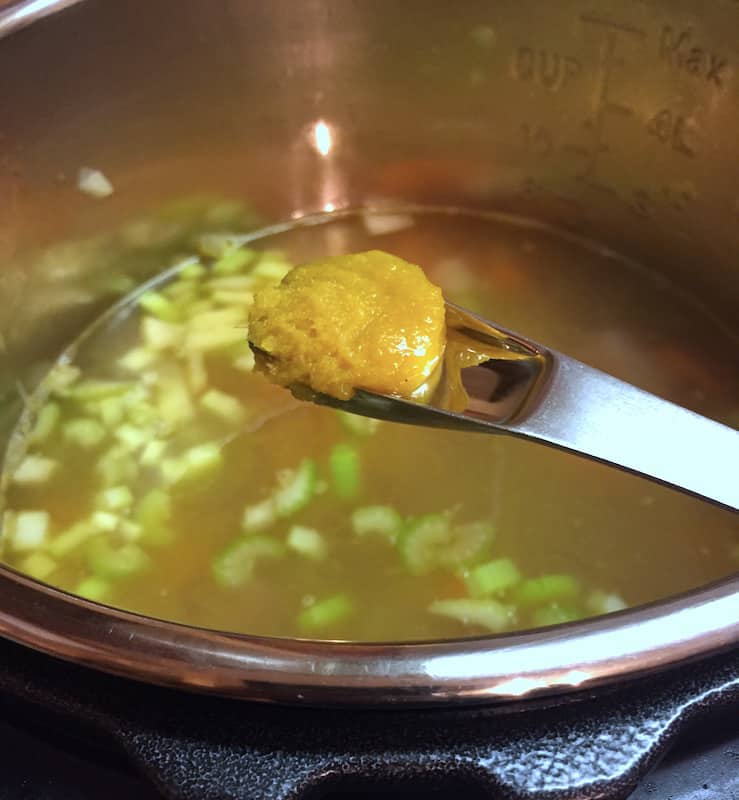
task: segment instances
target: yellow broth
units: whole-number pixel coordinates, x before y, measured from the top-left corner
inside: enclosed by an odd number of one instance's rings
[[[156,317],[134,297],[90,329],[71,354],[81,373],[70,386],[29,404],[35,410],[51,400],[61,411],[47,436],[36,443],[19,433],[6,480],[3,558],[8,564],[61,588],[148,615],[201,626],[255,634],[360,640],[404,640],[458,637],[542,625],[644,603],[721,578],[737,568],[738,523],[732,514],[627,474],[528,442],[501,437],[422,429],[386,423],[361,431],[332,410],[300,402],[250,369],[244,322],[234,319],[226,326],[226,344],[208,349],[202,361],[177,355],[193,344],[162,347],[153,365],[123,369],[117,361],[141,345],[142,316]],[[716,419],[730,420],[739,391],[739,378],[730,362],[738,334],[661,277],[610,253],[543,228],[492,216],[408,211],[392,216],[352,214],[311,225],[297,224],[248,243],[266,257],[252,256],[242,264],[228,251],[220,274],[193,269],[195,291],[167,294],[182,278],[164,280],[153,294],[175,304],[174,324],[186,328],[194,318],[218,309],[246,308],[252,288],[277,279],[283,263],[297,264],[323,256],[379,248],[421,265],[451,300],[602,369]],[[494,532],[494,539],[469,558],[420,568],[408,559],[408,538],[422,526],[418,519],[460,527],[472,522]],[[244,512],[272,500],[282,481],[296,480],[306,462],[312,467],[310,497],[254,528],[244,525]],[[134,403],[137,420],[121,418],[115,402],[73,398],[74,387],[90,381],[126,381],[125,392],[149,392],[150,418]],[[477,592],[472,606],[501,612],[479,618],[466,607],[476,566],[504,561],[508,572],[501,589]],[[396,540],[355,532],[355,511],[379,505],[400,519]],[[172,505],[164,536],[151,531],[136,509],[151,489],[159,489]],[[270,542],[243,574],[223,573],[224,552],[254,538]],[[13,480],[28,454],[51,460],[57,469],[42,481]],[[170,400],[184,385],[191,414],[186,420],[161,427]],[[97,513],[93,532],[86,528],[77,544],[61,553],[54,543]],[[110,477],[101,467],[112,447],[125,454],[128,472]],[[107,545],[123,549],[121,575],[109,564],[100,571],[99,550]],[[25,518],[19,535],[19,516],[28,510],[47,512],[41,533]],[[450,600],[463,601],[451,616],[437,612]],[[552,574],[559,589],[536,595]],[[113,489],[109,509],[99,498],[106,484]],[[66,371],[64,367],[42,385],[42,394]],[[211,279],[250,278],[223,283],[214,291]],[[153,439],[165,442],[161,453],[147,447]],[[23,431],[35,423],[29,410]]]

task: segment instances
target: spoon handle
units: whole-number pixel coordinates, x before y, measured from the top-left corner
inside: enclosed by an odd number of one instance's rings
[[[585,455],[707,499],[736,511],[739,505],[739,432],[651,394],[566,356],[550,351],[551,358],[549,377],[527,414],[520,420],[497,426],[515,435],[538,440],[553,446]]]

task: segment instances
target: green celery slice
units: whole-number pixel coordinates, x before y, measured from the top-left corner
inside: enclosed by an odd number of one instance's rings
[[[376,505],[357,508],[352,515],[352,526],[355,533],[360,536],[377,534],[386,538],[392,543],[396,542],[403,525],[403,519],[399,512],[391,506]]]
[[[348,432],[362,437],[366,437],[374,435],[381,425],[381,420],[363,416],[338,409],[335,412],[341,424]]]
[[[490,598],[452,598],[433,602],[428,609],[430,613],[456,620],[465,625],[471,625],[483,627],[494,633],[502,632],[512,626],[515,620],[515,613],[513,608]]]
[[[240,537],[232,542],[214,558],[211,566],[213,577],[217,584],[225,588],[231,589],[240,587],[248,583],[259,560],[275,560],[283,557],[285,553],[285,548],[283,544],[275,539],[263,536],[253,536],[251,537]]]
[[[519,584],[514,591],[513,597],[518,606],[529,607],[543,605],[556,602],[570,601],[578,597],[580,593],[580,584],[572,575],[564,574],[549,574],[525,580]]]
[[[43,483],[49,480],[57,470],[59,465],[57,461],[35,454],[28,454],[12,474],[12,481],[17,484],[24,485],[31,485]]]
[[[494,594],[507,590],[521,581],[521,574],[512,560],[507,558],[502,558],[479,565],[471,569],[464,577],[465,582],[471,595],[476,597]]]
[[[298,554],[310,559],[317,561],[323,560],[327,553],[327,546],[324,537],[316,530],[309,527],[298,525],[294,525],[289,532],[286,541],[287,546]]]
[[[94,602],[108,602],[111,598],[112,592],[112,588],[109,582],[103,578],[93,575],[82,580],[76,587],[73,592],[75,595]]]
[[[117,547],[112,544],[108,537],[103,535],[95,538],[89,542],[86,553],[88,568],[96,575],[107,580],[118,580],[127,578],[147,570],[150,566],[151,560],[145,551],[136,544],[128,543]]]
[[[54,431],[59,421],[61,414],[61,410],[58,404],[53,402],[47,402],[39,411],[33,428],[28,435],[28,442],[32,444],[39,444],[46,441]]]
[[[21,568],[24,573],[37,580],[44,581],[55,571],[58,565],[56,561],[43,551],[39,551],[30,554],[21,564]]]
[[[215,261],[212,267],[213,274],[218,275],[230,275],[241,272],[254,258],[254,251],[244,248],[233,250],[222,255]]]
[[[170,494],[161,488],[154,488],[141,498],[135,509],[134,516],[135,520],[141,527],[141,534],[140,539],[142,543],[153,546],[164,546],[170,544],[174,537],[174,533],[170,525],[172,513],[172,502]]]
[[[272,497],[268,497],[262,501],[253,505],[247,506],[244,510],[242,520],[242,528],[245,533],[249,533],[263,530],[271,526],[275,522],[276,516],[276,511],[274,501]]]
[[[428,573],[440,568],[460,568],[475,562],[485,556],[494,537],[493,525],[483,521],[453,525],[450,513],[430,513],[409,521],[399,538],[399,546],[406,564],[412,574],[420,575]]]
[[[155,291],[147,291],[140,296],[138,302],[140,307],[149,313],[166,322],[178,322],[180,319],[180,313],[176,306],[170,299]]]
[[[355,499],[359,494],[361,487],[361,464],[358,450],[353,445],[346,443],[339,443],[332,448],[329,458],[329,463],[334,491],[340,499],[347,501]]]
[[[104,426],[96,420],[85,418],[76,418],[63,422],[61,426],[62,435],[67,443],[85,449],[92,449],[100,445],[106,436],[106,430]]]
[[[564,623],[574,621],[583,617],[582,613],[572,606],[560,606],[557,602],[534,610],[532,617],[532,622],[535,627],[545,627]]]
[[[298,617],[298,626],[304,633],[316,633],[348,618],[354,612],[354,605],[350,597],[343,593],[338,593],[315,603],[301,612]]]
[[[283,470],[278,476],[278,487],[273,494],[274,509],[278,517],[288,517],[303,509],[312,499],[316,491],[317,475],[317,465],[313,459],[304,458],[295,470]]]

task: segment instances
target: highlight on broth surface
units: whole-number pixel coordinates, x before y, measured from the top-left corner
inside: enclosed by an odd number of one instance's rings
[[[606,468],[524,442],[383,423],[299,402],[255,373],[245,325],[255,292],[280,282],[295,264],[329,252],[365,249],[378,234],[357,214],[256,239],[245,247],[240,237],[205,237],[200,255],[190,257],[105,315],[58,361],[33,396],[12,445],[4,478],[3,557],[12,567],[83,597],[180,622],[256,634],[371,640],[446,638],[549,625],[613,611],[720,577],[732,571],[737,529],[732,514]],[[577,332],[575,318],[601,335],[589,360],[635,372],[658,360],[683,319],[686,301],[668,293],[673,311],[652,313],[665,296],[664,284],[624,265],[583,287],[583,271],[614,267],[607,256],[540,229],[525,228],[491,218],[428,213],[412,216],[409,228],[381,234],[390,249],[430,268],[430,276],[454,300],[538,335],[518,314],[532,313],[555,346]],[[562,279],[539,308],[531,294],[539,269],[561,270]],[[657,370],[661,393],[682,399],[679,373]],[[716,416],[731,403],[732,380],[713,396]],[[628,343],[646,333],[653,343],[648,355]],[[643,312],[633,317],[637,294]]]

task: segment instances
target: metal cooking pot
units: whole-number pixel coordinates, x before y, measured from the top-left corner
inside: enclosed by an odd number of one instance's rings
[[[322,210],[403,201],[497,209],[532,216],[589,237],[656,266],[715,307],[735,303],[739,286],[739,167],[735,158],[739,120],[739,2],[731,2],[571,0],[550,4],[529,0],[468,0],[452,3],[429,0],[270,0],[38,1],[6,5],[0,13],[0,380],[3,429],[9,430],[19,411],[18,385],[31,385],[63,344],[108,301],[89,279],[95,260],[66,263],[54,243],[125,230],[130,243],[138,230],[127,223],[143,208],[190,190],[249,198],[261,219],[276,220]],[[739,644],[739,577],[679,597],[607,617],[539,631],[439,644],[350,645],[269,639],[219,633],[158,621],[85,602],[2,567],[0,574],[0,635],[49,654],[142,681],[224,695],[307,704],[434,705],[492,702],[587,689],[727,649]],[[103,202],[77,192],[75,177],[80,166],[102,167],[117,191]],[[332,128],[337,147],[331,159],[318,156],[307,135],[320,120]],[[393,169],[411,156],[424,166],[418,182]]]

